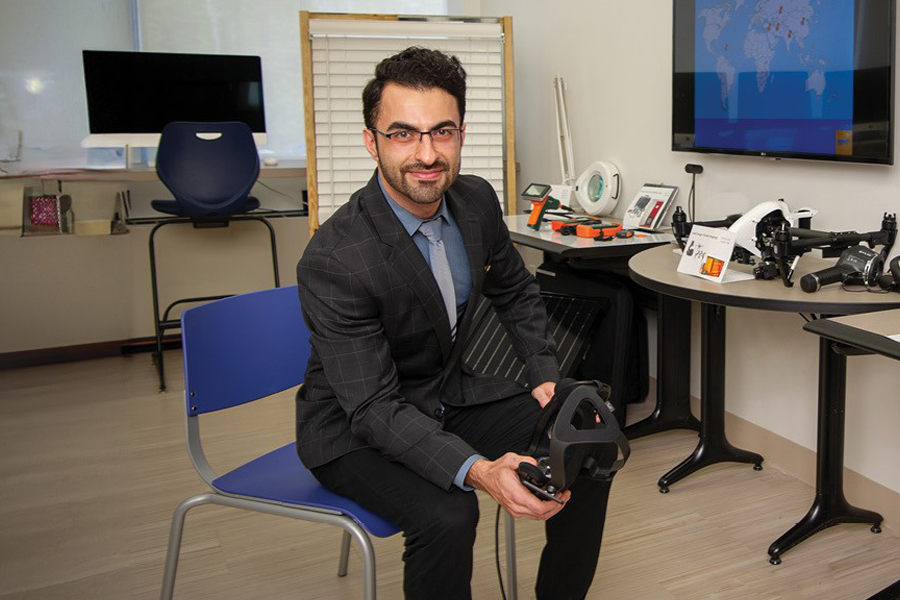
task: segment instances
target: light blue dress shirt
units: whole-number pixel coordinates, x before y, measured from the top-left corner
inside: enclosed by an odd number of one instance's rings
[[[446,200],[442,199],[440,208],[432,219],[440,218],[442,222],[442,235],[453,280],[457,311],[457,318],[464,312],[472,287],[472,282],[468,259],[463,238],[458,226],[447,206]],[[412,239],[430,267],[430,261],[427,238],[418,230],[424,220],[412,214],[393,200],[384,188],[379,173],[378,182],[384,196],[403,227]],[[454,479],[454,485],[469,492],[474,489],[463,482],[473,462],[485,457],[475,453],[464,462]]]

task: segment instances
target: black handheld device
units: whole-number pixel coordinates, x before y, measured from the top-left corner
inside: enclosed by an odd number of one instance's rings
[[[888,272],[880,276],[878,280],[879,287],[886,291],[895,291],[900,292],[900,255],[893,258],[890,262]]]
[[[883,259],[882,255],[864,246],[858,245],[843,251],[836,265],[805,275],[801,279],[801,287],[804,292],[811,293],[818,291],[822,286],[839,282],[864,284],[868,286],[874,286],[879,280],[883,267]]]
[[[626,462],[630,454],[630,447],[615,418],[608,400],[611,391],[608,385],[595,381],[579,381],[564,379],[557,384],[554,396],[541,412],[527,454],[536,458],[538,465],[521,462],[516,470],[521,482],[540,499],[561,502],[555,495],[569,488],[577,477],[587,477],[608,481]]]
[[[557,490],[550,482],[550,472],[549,459],[546,457],[538,461],[537,465],[525,462],[521,462],[516,470],[522,484],[531,491],[534,495],[543,500],[550,500],[562,504],[562,501],[556,497]]]

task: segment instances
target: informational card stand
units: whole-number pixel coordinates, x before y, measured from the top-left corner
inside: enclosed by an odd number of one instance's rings
[[[678,267],[678,272],[688,274],[719,283],[724,283],[754,278],[751,274],[740,272],[727,272],[735,243],[736,234],[726,229],[720,229],[694,225],[684,248]]]
[[[658,229],[666,213],[671,206],[678,191],[677,187],[673,186],[646,184],[641,189],[629,206],[623,218],[622,224],[625,229],[640,229],[654,231]]]

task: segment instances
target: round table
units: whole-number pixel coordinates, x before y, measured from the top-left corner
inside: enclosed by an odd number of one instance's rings
[[[792,287],[785,287],[780,279],[765,281],[755,279],[722,284],[677,272],[680,255],[675,245],[652,248],[633,256],[628,263],[632,279],[639,284],[660,294],[701,303],[701,426],[699,443],[691,455],[659,479],[658,486],[664,494],[673,483],[704,467],[721,462],[753,463],[755,469],[760,469],[763,458],[759,454],[731,446],[725,435],[725,306],[834,316],[869,312],[900,307],[900,294],[852,293],[842,290],[840,285],[827,286],[814,293],[803,293],[798,282]],[[872,523],[874,532],[880,531],[881,515],[849,504],[844,497],[842,477],[845,421],[846,355],[836,351],[829,339],[821,338],[820,343],[816,498],[806,516],[771,545],[768,551],[773,564],[779,563],[781,554],[820,530],[839,523],[853,522]],[[833,265],[832,261],[805,255],[799,262],[793,278],[795,283],[805,274]],[[748,266],[731,263],[729,270],[749,270]],[[670,343],[663,337],[659,344]]]

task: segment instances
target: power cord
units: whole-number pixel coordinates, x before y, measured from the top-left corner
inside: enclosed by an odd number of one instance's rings
[[[502,600],[506,600],[505,590],[501,571],[499,551],[499,526],[501,507],[498,503],[495,519],[495,562]]]
[[[696,199],[696,175],[703,173],[703,169],[702,165],[692,164],[687,164],[685,167],[685,172],[692,175],[692,182],[687,202],[689,210],[689,220],[693,223],[696,219],[695,203]]]
[[[844,291],[854,293],[859,293],[864,292],[876,294],[885,294],[890,293],[890,290],[881,289],[864,284],[853,284],[842,282],[840,287]]]
[[[273,192],[278,195],[290,200],[293,202],[297,201],[296,197],[285,193],[265,183],[260,180],[256,180],[256,184]],[[260,210],[276,210],[274,209],[268,209],[264,207],[260,207]],[[302,201],[301,204],[301,211],[302,209]],[[275,211],[278,212],[283,212],[281,211]]]

